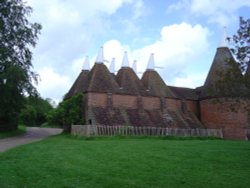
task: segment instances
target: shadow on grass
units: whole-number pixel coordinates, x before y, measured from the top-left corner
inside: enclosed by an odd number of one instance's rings
[[[0,139],[11,137],[16,136],[18,136],[26,133],[26,126],[24,125],[19,125],[17,130],[13,131],[4,132],[0,132]]]

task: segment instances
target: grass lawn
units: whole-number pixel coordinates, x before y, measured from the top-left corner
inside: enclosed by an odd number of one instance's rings
[[[65,135],[61,135],[50,138],[46,140],[19,147],[0,154],[0,188],[25,187],[35,188],[78,187],[113,187],[117,188],[126,187],[200,187],[243,187],[249,187],[250,183],[250,142],[242,141],[202,140],[169,140],[157,138],[133,138],[121,139],[113,138],[83,139],[75,138]]]
[[[19,125],[17,130],[13,131],[4,132],[0,132],[0,139],[7,138],[8,137],[17,136],[25,133],[26,131],[26,126],[22,125]]]

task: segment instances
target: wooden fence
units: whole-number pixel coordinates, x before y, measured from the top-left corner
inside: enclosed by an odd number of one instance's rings
[[[197,137],[212,137],[223,138],[223,134],[221,129],[201,129],[197,128],[195,129],[173,128],[150,127],[145,127],[123,126],[112,126],[92,125],[72,125],[71,132],[72,135],[89,136],[176,136]]]

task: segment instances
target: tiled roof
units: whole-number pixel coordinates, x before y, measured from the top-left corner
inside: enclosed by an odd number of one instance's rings
[[[114,108],[112,112],[111,112],[104,108],[92,107],[93,117],[96,124],[113,126],[116,125],[125,125],[141,127],[161,127],[184,128],[202,128],[203,126],[196,116],[190,110],[184,113],[179,110],[168,110],[164,117],[160,110],[145,110],[144,113],[140,113],[138,109],[132,109]],[[167,119],[165,118],[166,114],[168,117]]]
[[[74,83],[69,91],[66,95],[65,98],[68,98],[76,94],[76,93],[83,92],[87,91],[88,85],[88,77],[89,71],[87,70],[82,70],[81,72]]]
[[[138,95],[147,95],[146,89],[144,87],[142,83],[138,77],[135,73],[132,68],[128,67],[122,67],[118,72],[116,76],[116,80],[120,87],[120,91],[125,94]]]
[[[177,98],[181,99],[194,100],[198,100],[198,96],[195,89],[185,88],[179,87],[169,86],[170,90],[174,93]]]
[[[235,84],[229,84],[230,80],[234,80],[234,78],[241,78],[242,76],[241,72],[234,60],[234,59],[228,47],[218,47],[215,56],[210,69],[204,85],[202,88],[200,95],[202,98],[207,97],[226,95],[230,96],[233,90],[232,86],[235,87]],[[230,77],[228,76],[232,77],[233,74],[233,78],[228,78]]]
[[[89,82],[87,91],[102,92],[110,92],[115,93],[119,92],[119,87],[113,76],[111,74],[107,68],[103,63],[99,63],[99,64],[96,63],[90,72],[88,78],[89,76]]]
[[[141,80],[144,85],[144,86],[149,93],[153,96],[166,97],[171,97],[175,98],[176,97],[165,83],[157,72],[153,70],[147,70],[143,75]]]
[[[214,58],[210,69],[204,85],[207,86],[214,83],[215,82],[219,80],[221,80],[221,74],[225,73],[230,68],[229,62],[233,57],[230,51],[227,47],[220,47],[219,49],[218,47]]]

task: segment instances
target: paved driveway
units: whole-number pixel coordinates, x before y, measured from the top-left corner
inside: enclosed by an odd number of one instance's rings
[[[62,131],[62,129],[56,128],[46,128],[32,127],[28,127],[26,128],[27,132],[23,135],[18,136],[14,137],[11,137],[3,139],[0,139],[0,152],[2,152],[17,146],[34,142],[44,139],[52,135],[56,135],[61,133]]]

